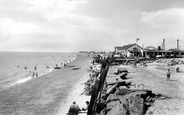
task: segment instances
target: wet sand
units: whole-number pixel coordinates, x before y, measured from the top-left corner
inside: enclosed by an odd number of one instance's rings
[[[75,98],[72,98],[68,95],[72,95],[76,92],[82,92],[83,82],[87,80],[89,75],[86,70],[90,65],[91,59],[85,55],[79,55],[76,59],[68,65],[70,67],[64,67],[61,69],[55,71],[48,74],[31,80],[25,83],[20,84],[0,92],[0,115],[52,115],[57,114],[59,111],[60,115],[65,115],[65,110],[64,113],[60,113],[62,108],[63,103],[64,104],[64,108],[68,110],[68,108],[65,104],[70,101],[74,101]],[[74,68],[78,68],[74,70],[73,71]]]

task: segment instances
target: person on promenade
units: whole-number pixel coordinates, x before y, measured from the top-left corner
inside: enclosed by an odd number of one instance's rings
[[[95,61],[93,59],[92,63],[94,66]]]
[[[86,101],[86,106],[82,108],[83,111],[87,111],[89,106],[89,101]]]
[[[166,81],[169,80],[170,80],[171,73],[169,68],[167,72],[167,77]]]
[[[68,115],[78,115],[79,111],[81,111],[81,110],[78,105],[77,105],[75,101],[74,101],[72,105],[70,107],[68,113]]]

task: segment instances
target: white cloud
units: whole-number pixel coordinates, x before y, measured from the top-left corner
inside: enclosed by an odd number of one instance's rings
[[[149,44],[155,44],[160,45],[164,37],[166,40],[166,44],[167,48],[172,48],[176,47],[176,40],[184,38],[184,32],[183,34],[184,28],[184,8],[168,8],[170,9],[157,10],[159,11],[151,12],[143,12],[141,13],[142,17],[141,19],[142,29],[143,33],[145,30],[146,34],[142,34],[143,37],[147,37],[149,40],[150,41]],[[160,44],[157,43],[161,42],[160,43]]]
[[[172,29],[172,28],[175,29],[180,29],[184,27],[184,9],[178,8],[170,8],[172,9],[167,9],[161,10],[154,12],[142,12],[142,17],[141,22],[149,24],[152,28],[157,28]]]
[[[7,18],[5,19],[0,19],[0,28],[1,34],[8,35],[15,34],[24,35],[29,34],[33,34],[40,33],[42,31],[42,27],[36,24],[32,23],[17,22],[12,19]]]
[[[59,18],[62,17],[62,16],[76,11],[74,10],[80,5],[84,5],[89,2],[87,1],[89,0],[49,0],[45,1],[41,0],[33,0],[28,2],[30,3],[28,4],[32,4],[32,7],[27,8],[27,11],[30,12],[35,13],[33,12],[42,13],[44,17],[45,18],[49,21],[51,21]]]

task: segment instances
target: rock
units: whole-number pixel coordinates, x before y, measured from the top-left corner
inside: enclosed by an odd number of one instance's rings
[[[144,99],[140,97],[142,96],[139,94],[136,93],[138,92],[133,92],[135,93],[131,93],[131,95],[128,100],[129,100],[129,107],[130,115],[143,115],[144,113]]]
[[[144,106],[144,102],[147,97],[148,94],[146,89],[145,91],[143,90],[138,90],[134,91],[129,89],[119,89],[121,90],[117,90],[115,94],[110,94],[107,98],[107,102],[106,100],[107,104],[106,111],[107,114],[105,115],[143,115],[145,113]],[[149,90],[148,92],[150,93]]]

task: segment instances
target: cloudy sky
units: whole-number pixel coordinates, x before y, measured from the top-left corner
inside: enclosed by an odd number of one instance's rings
[[[0,0],[0,51],[46,51],[62,52],[86,50],[104,51],[113,50],[114,46],[122,46],[131,43],[135,43],[137,38],[139,38],[138,44],[145,47],[150,45],[156,47],[160,45],[165,37],[166,42],[166,48],[176,47],[176,40],[179,38],[181,50],[184,46],[184,0]]]

